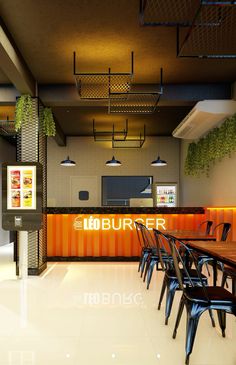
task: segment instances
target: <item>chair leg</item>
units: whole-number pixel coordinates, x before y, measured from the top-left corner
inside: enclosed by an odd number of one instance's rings
[[[147,252],[145,253],[144,253],[142,262],[140,271],[141,273],[140,277],[141,276],[142,277],[145,267],[145,265],[149,256],[149,253]]]
[[[206,263],[206,269],[209,277],[210,277],[210,273],[208,263]]]
[[[151,260],[148,271],[147,276],[147,289],[149,289],[150,284],[151,280],[154,267],[155,266],[157,262],[156,259],[152,259],[154,260]]]
[[[168,323],[168,321],[171,311],[174,298],[176,289],[179,287],[177,280],[171,280],[169,285],[167,284],[166,302],[165,317],[165,325],[169,324]]]
[[[138,268],[138,272],[140,272],[141,266],[143,261],[144,253],[145,252],[142,252],[140,258]]]
[[[212,309],[209,309],[209,314],[211,319],[212,325],[212,327],[215,327],[215,322],[213,314]]]
[[[191,306],[190,311],[188,309],[187,318],[187,322],[186,341],[186,355],[185,364],[188,365],[189,363],[189,359],[192,352],[193,347],[197,329],[200,315],[201,315],[202,311],[197,312],[195,306]]]
[[[232,277],[232,293],[235,297],[236,295],[236,278],[234,277]]]
[[[226,312],[223,310],[217,310],[218,320],[219,320],[219,324],[221,328],[222,333],[222,337],[225,337],[226,321]]]
[[[146,265],[143,278],[143,282],[145,282],[148,270],[149,270],[149,267],[151,262],[151,258],[149,255],[146,261]]]
[[[227,278],[227,274],[224,272],[223,271],[222,277],[221,286],[224,287],[226,283]]]
[[[176,337],[177,331],[182,315],[183,312],[185,299],[183,295],[182,296],[180,302],[178,311],[176,321],[175,326],[172,337],[173,337],[174,340]]]
[[[158,310],[160,310],[162,301],[164,296],[165,291],[167,283],[167,281],[166,277],[164,277],[162,285],[162,287],[159,300],[158,306]]]

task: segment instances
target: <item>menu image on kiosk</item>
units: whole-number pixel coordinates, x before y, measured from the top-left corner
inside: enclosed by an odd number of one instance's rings
[[[12,189],[11,194],[11,203],[12,207],[17,208],[18,206],[18,209],[21,205],[21,201],[20,190],[17,190],[13,191]]]
[[[20,171],[18,170],[15,170],[11,171],[11,189],[20,189],[21,185],[20,187]]]
[[[7,209],[36,209],[36,166],[7,166]]]

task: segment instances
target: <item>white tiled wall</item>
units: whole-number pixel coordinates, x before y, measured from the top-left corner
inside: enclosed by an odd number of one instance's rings
[[[111,142],[95,142],[92,137],[68,137],[66,147],[59,147],[53,139],[48,138],[48,206],[66,207],[69,206],[81,206],[80,201],[75,199],[71,201],[71,176],[86,177],[97,177],[97,183],[94,189],[97,189],[97,206],[101,206],[101,176],[108,175],[149,175],[154,177],[154,181],[163,182],[179,182],[179,140],[171,137],[148,137],[144,145],[141,149],[111,149]],[[158,152],[160,152],[160,156],[168,162],[168,165],[164,167],[154,167],[150,166],[151,161],[156,160]],[[105,166],[105,162],[111,159],[113,155],[122,162],[122,166],[114,168]],[[76,161],[76,166],[71,168],[60,166],[60,161],[65,159],[68,155],[71,159]],[[86,206],[91,206],[89,200]]]

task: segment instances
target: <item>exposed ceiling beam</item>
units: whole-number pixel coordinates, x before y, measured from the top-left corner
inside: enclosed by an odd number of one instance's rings
[[[170,84],[164,85],[164,92],[159,103],[160,106],[179,106],[192,105],[200,100],[219,99],[231,99],[231,83],[213,83],[211,84]],[[95,105],[94,101],[80,100],[75,85],[71,84],[59,84],[55,85],[39,85],[39,95],[40,97],[46,105],[55,106],[93,106]],[[134,85],[133,90],[154,91],[157,85],[149,85]],[[102,101],[97,101],[95,106],[107,106],[107,100]]]
[[[160,106],[179,106],[192,105],[198,101],[202,100],[231,99],[232,95],[232,85],[229,83],[215,83],[211,84],[170,84],[164,85],[164,92],[161,97]],[[63,106],[67,107],[72,106],[107,106],[107,100],[97,102],[81,100],[79,99],[75,85],[67,84],[58,84],[56,85],[39,85],[39,96],[45,105],[52,106]],[[15,99],[18,94],[17,90],[12,85],[0,85],[0,105],[12,104],[15,103]],[[135,88],[140,90],[144,89],[149,91],[154,90],[155,85],[135,85]]]
[[[0,88],[0,106],[9,105],[15,105],[16,102],[16,98],[20,95],[19,93],[14,86],[10,85],[1,85]],[[59,124],[55,118],[56,130],[56,135],[54,138],[56,142],[59,146],[66,146],[66,137]]]
[[[26,93],[30,94],[31,96],[35,96],[36,86],[36,82],[19,51],[16,46],[14,41],[8,31],[2,19],[0,17],[0,51],[1,67],[3,71],[16,88],[21,94]]]
[[[0,50],[1,68],[6,75],[15,87],[11,87],[8,85],[4,85],[0,88],[1,104],[11,104],[15,103],[16,97],[20,94],[28,94],[35,97],[36,91],[36,87],[37,83],[23,58],[18,49],[13,39],[7,29],[2,19],[0,17]],[[66,145],[66,138],[58,123],[56,121],[56,128],[57,132],[55,138],[56,142],[60,145]]]

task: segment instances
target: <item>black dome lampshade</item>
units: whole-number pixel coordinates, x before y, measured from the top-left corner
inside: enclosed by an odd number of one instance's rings
[[[76,165],[75,161],[71,160],[70,159],[68,155],[66,160],[61,161],[60,165],[62,166],[69,167],[76,166]]]
[[[157,159],[151,162],[151,166],[155,166],[157,167],[162,166],[166,166],[167,164],[168,163],[164,160],[160,159],[160,156],[158,155]]]
[[[121,166],[121,162],[115,159],[114,155],[111,160],[106,161],[106,166],[117,167],[117,166]]]

